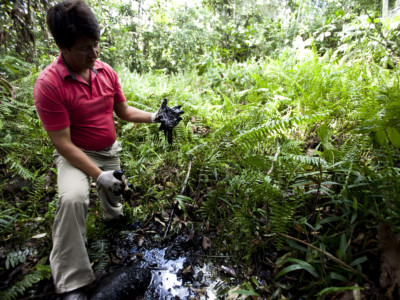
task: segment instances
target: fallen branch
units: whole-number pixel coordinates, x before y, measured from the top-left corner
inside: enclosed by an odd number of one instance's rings
[[[312,245],[299,239],[298,239],[282,233],[277,233],[282,236],[290,239],[303,244],[317,251],[322,253],[333,260],[345,267],[349,269],[353,272],[359,275],[372,285],[374,285],[374,283],[370,280],[369,280],[367,276],[360,272],[344,262],[337,258],[331,254]]]

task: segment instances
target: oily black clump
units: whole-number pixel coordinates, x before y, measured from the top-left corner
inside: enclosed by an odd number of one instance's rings
[[[168,98],[164,98],[163,102],[160,108],[157,113],[156,122],[160,122],[161,124],[159,128],[160,132],[162,129],[167,138],[169,144],[172,145],[173,143],[173,139],[172,132],[173,130],[183,118],[179,116],[185,112],[181,109],[182,105],[178,105],[172,108],[168,106],[167,107]]]

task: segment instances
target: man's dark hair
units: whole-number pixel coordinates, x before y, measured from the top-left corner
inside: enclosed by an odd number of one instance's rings
[[[59,46],[69,48],[75,43],[75,39],[79,36],[83,36],[100,40],[100,30],[98,22],[94,14],[88,5],[83,0],[64,0],[49,9],[47,16],[47,24],[53,37]]]

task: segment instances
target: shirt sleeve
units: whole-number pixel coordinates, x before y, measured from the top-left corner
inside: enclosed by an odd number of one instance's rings
[[[34,95],[35,106],[43,126],[46,131],[51,131],[64,129],[70,126],[70,121],[68,112],[66,107],[62,100],[62,97],[59,93],[57,88],[51,86],[47,83],[42,80],[38,80],[35,84],[33,93]]]

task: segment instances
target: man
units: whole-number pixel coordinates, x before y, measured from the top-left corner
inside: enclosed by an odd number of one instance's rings
[[[95,279],[90,263],[85,245],[86,231],[86,217],[88,212],[90,183],[92,179],[96,181],[99,198],[101,202],[103,220],[109,221],[115,220],[123,216],[120,198],[113,193],[121,188],[122,182],[113,176],[113,172],[120,169],[119,153],[122,147],[116,140],[116,134],[113,116],[113,110],[118,117],[129,122],[148,123],[158,121],[164,124],[163,118],[159,116],[160,110],[156,113],[145,112],[128,105],[119,84],[117,75],[109,65],[97,60],[99,53],[100,30],[96,17],[88,6],[81,0],[64,0],[48,10],[47,24],[61,52],[60,56],[42,72],[35,83],[34,92],[35,105],[43,125],[55,148],[55,160],[57,164],[59,197],[53,228],[53,246],[50,257],[50,262],[56,291],[65,299],[86,299],[82,289]],[[181,113],[180,106],[173,111],[179,122]]]

